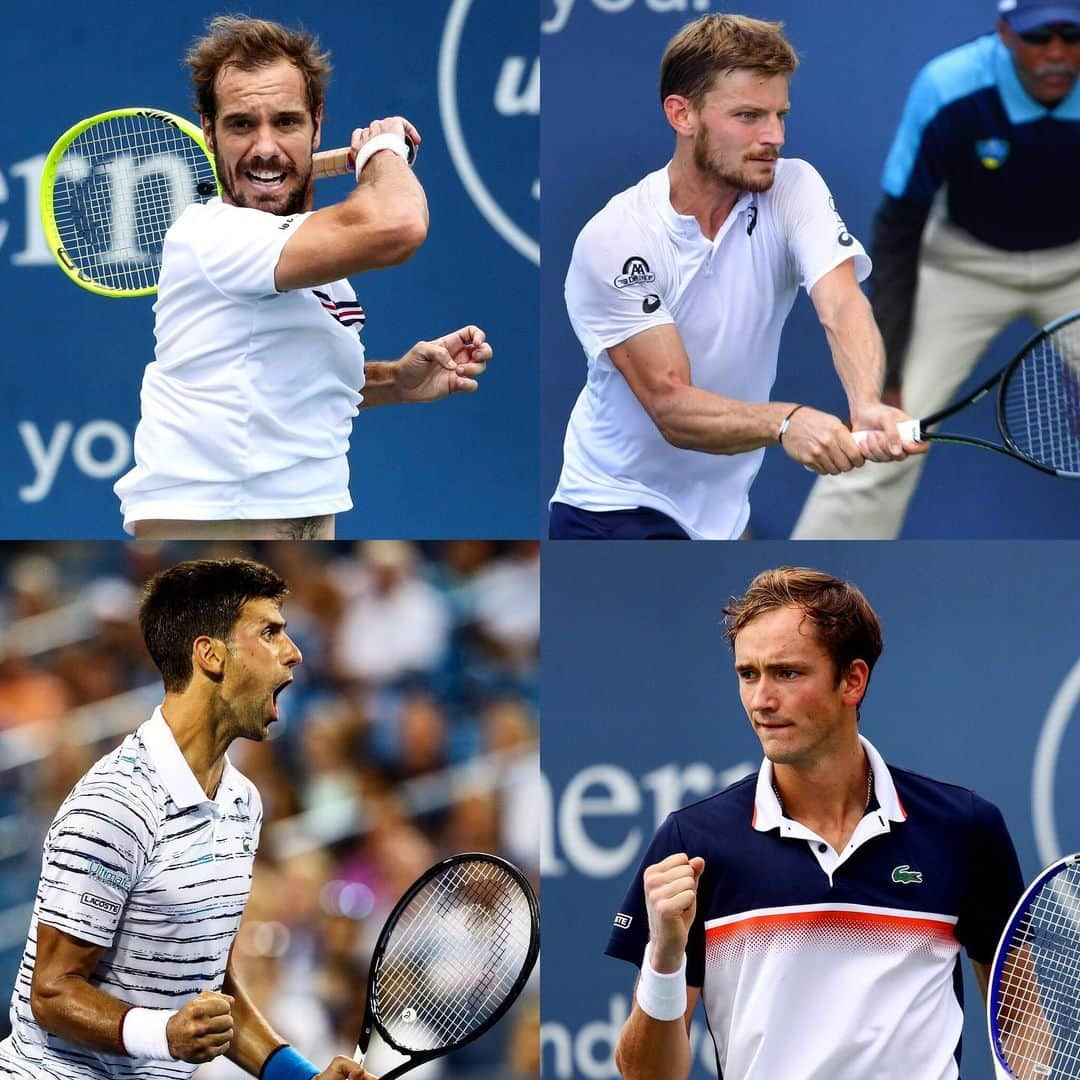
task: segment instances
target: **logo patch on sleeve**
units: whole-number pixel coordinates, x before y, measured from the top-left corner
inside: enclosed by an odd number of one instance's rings
[[[81,902],[86,905],[114,915],[118,914],[121,910],[121,905],[108,901],[88,893],[84,893],[81,897]]]
[[[89,871],[91,876],[122,889],[130,890],[133,884],[130,878],[121,872],[109,869],[99,862],[92,862]]]
[[[617,913],[614,920],[614,927],[621,929],[628,929],[632,922],[632,916],[621,913]]]
[[[621,274],[615,277],[613,281],[616,288],[624,288],[638,284],[646,284],[655,281],[655,275],[651,271],[647,262],[641,256],[632,256],[624,262]]]

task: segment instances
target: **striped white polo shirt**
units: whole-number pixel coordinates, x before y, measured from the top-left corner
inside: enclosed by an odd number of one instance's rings
[[[1023,889],[1017,857],[999,810],[971,791],[886,765],[874,747],[863,739],[875,778],[872,802],[847,845],[839,852],[808,828],[786,816],[772,788],[772,763],[764,761],[758,774],[669,816],[653,839],[616,918],[606,952],[639,966],[649,932],[641,879],[644,869],[676,851],[705,858],[696,913],[687,944],[687,984],[699,988],[723,1080],[957,1080],[963,1013],[960,949],[980,963],[990,963],[1000,932]]]
[[[186,1080],[196,1071],[196,1064],[132,1059],[83,1049],[43,1030],[31,1016],[30,991],[39,922],[106,949],[88,982],[119,999],[143,1007],[176,1009],[203,990],[220,990],[233,940],[248,897],[262,817],[261,801],[255,787],[227,760],[214,800],[201,789],[158,708],[150,719],[89,770],[61,806],[45,838],[41,876],[27,942],[11,1002],[12,1034],[0,1044],[0,1076],[73,1080],[104,1077]]]

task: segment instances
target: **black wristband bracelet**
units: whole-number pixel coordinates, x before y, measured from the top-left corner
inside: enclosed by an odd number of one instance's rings
[[[788,429],[791,419],[797,411],[803,407],[801,403],[793,408],[785,418],[780,426],[777,437],[778,445],[782,445],[782,439],[784,434]]]

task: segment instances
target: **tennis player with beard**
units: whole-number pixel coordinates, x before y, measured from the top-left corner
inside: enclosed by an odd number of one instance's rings
[[[333,538],[335,514],[352,508],[346,452],[356,410],[390,403],[426,402],[475,389],[492,351],[482,330],[472,325],[415,345],[395,362],[367,362],[358,336],[366,317],[346,276],[406,262],[427,237],[428,209],[424,192],[408,164],[407,136],[418,147],[421,135],[407,119],[391,116],[355,130],[350,143],[358,165],[356,187],[338,204],[313,212],[312,152],[320,146],[328,57],[310,35],[257,19],[222,15],[187,54],[202,126],[220,175],[222,197],[188,207],[166,235],[156,308],[156,353],[144,376],[133,468],[115,484],[127,531],[148,538]]]
[[[749,520],[748,493],[767,446],[779,443],[790,457],[818,473],[839,474],[871,460],[892,461],[927,448],[902,441],[896,427],[907,415],[880,402],[884,364],[882,340],[858,283],[868,275],[871,261],[843,224],[824,180],[806,161],[780,158],[796,55],[776,24],[736,15],[709,14],[687,25],[670,41],[661,63],[660,98],[676,140],[672,162],[613,199],[584,227],[575,245],[565,287],[568,314],[588,359],[587,382],[572,412],[565,440],[563,470],[551,505],[552,538],[738,538]],[[838,418],[799,402],[770,402],[781,330],[800,286],[808,291],[825,331],[837,373],[847,394],[851,428]],[[850,429],[869,433],[861,445]]]
[[[12,1034],[0,1044],[0,1078],[81,1080],[144,1078],[190,1080],[199,1064],[222,1055],[264,1080],[375,1080],[360,1065],[340,1055],[322,1072],[279,1037],[247,996],[232,961],[232,946],[249,893],[263,813],[258,791],[230,762],[226,751],[235,738],[262,740],[278,716],[277,699],[302,659],[280,611],[286,584],[273,570],[245,559],[180,563],[156,576],[146,588],[139,618],[147,649],[163,675],[165,699],[146,722],[88,771],[61,806],[45,839],[41,880],[11,1006]]]

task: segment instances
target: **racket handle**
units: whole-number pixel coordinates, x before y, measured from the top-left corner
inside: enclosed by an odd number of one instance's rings
[[[904,441],[920,441],[921,433],[920,424],[919,420],[903,421],[896,426],[899,434]],[[869,430],[859,430],[852,433],[853,437],[856,442],[862,444],[866,442],[869,434]]]
[[[362,1066],[366,1055],[366,1051],[362,1050],[358,1044],[354,1050],[353,1059],[354,1061]]]
[[[314,179],[321,179],[326,177],[352,174],[354,167],[354,157],[351,146],[332,150],[316,152],[312,158],[312,174]],[[406,145],[408,149],[410,166],[415,160],[416,154],[416,146],[409,137],[405,136]]]

